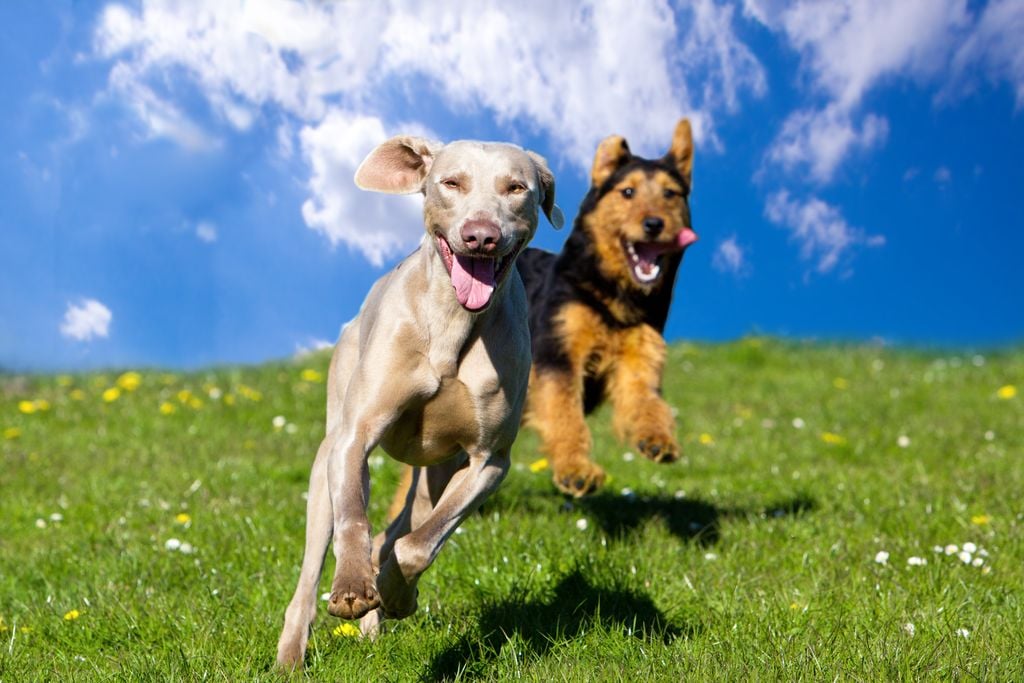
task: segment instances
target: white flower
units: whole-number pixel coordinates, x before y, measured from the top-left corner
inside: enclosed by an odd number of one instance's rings
[[[629,499],[635,498],[635,494],[633,490],[628,487],[624,487],[626,488],[621,489],[621,495]]]
[[[276,415],[272,420],[272,424],[275,429],[283,429],[287,422],[285,417],[281,415]]]
[[[54,522],[59,522],[63,521],[64,518],[62,514],[60,513],[55,512],[50,515],[49,519]]]
[[[37,518],[35,522],[35,526],[40,529],[42,529],[46,527],[46,522],[45,520],[41,518]]]
[[[943,546],[942,546],[937,545],[933,547],[933,552],[940,554],[944,552],[944,550]]]
[[[326,592],[321,595],[321,600],[327,602],[325,601],[329,601],[331,593],[330,592]]]
[[[288,423],[285,427],[285,431],[289,434],[293,434],[297,432],[297,426],[293,423]]]
[[[177,551],[182,545],[180,540],[175,538],[169,538],[165,543],[165,548],[169,551]]]
[[[908,448],[911,442],[909,438],[905,435],[900,435],[897,440],[897,445],[901,448]]]
[[[588,529],[588,520],[584,518],[580,518],[575,522],[576,528],[582,531]]]
[[[967,639],[970,635],[970,631],[965,628],[960,628],[956,630],[956,635],[965,639]]]
[[[959,552],[959,547],[955,544],[950,544],[945,546],[944,551],[946,555],[953,555]]]
[[[888,560],[890,556],[889,552],[883,550],[878,552],[874,557],[874,561],[879,564],[883,565],[887,564]]]
[[[628,452],[623,453],[622,457],[623,461],[628,462],[632,462],[635,458],[635,454],[630,451],[626,451]]]
[[[988,441],[992,441],[995,439],[995,435],[994,431],[990,430],[987,430],[984,435],[985,440]]]
[[[797,417],[792,420],[792,426],[797,429],[802,429],[805,427],[805,423],[803,419]]]
[[[985,560],[981,557],[977,557],[972,560],[971,564],[975,567],[979,567],[983,565]]]
[[[965,542],[962,547],[963,551],[974,554],[977,550],[977,545],[972,542]]]
[[[903,629],[909,636],[913,637],[916,631],[914,623],[909,622],[903,625]]]
[[[910,566],[923,566],[927,564],[927,560],[925,558],[914,556],[907,558],[907,564]]]
[[[179,551],[184,554],[191,554],[194,550],[193,546],[187,542],[182,542],[179,548]]]
[[[712,552],[708,552],[704,554],[704,559],[708,561],[713,561],[717,559],[718,558],[717,554],[716,554]]]
[[[961,551],[957,556],[963,563],[967,564],[972,561],[972,553],[965,551]]]

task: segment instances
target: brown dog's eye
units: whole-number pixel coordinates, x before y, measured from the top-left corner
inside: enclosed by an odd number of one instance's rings
[[[521,194],[527,190],[526,186],[520,183],[512,183],[508,188],[508,192],[512,194]]]
[[[460,188],[458,181],[454,179],[447,179],[442,181],[442,184],[446,187],[450,189],[456,190]]]
[[[664,198],[671,199],[681,195],[673,190],[669,189],[665,189],[663,193]]]
[[[621,195],[626,199],[631,199],[634,195],[634,189],[629,187],[628,187],[621,190]]]

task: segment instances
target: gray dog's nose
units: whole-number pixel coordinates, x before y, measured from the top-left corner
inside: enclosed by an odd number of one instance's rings
[[[471,251],[488,254],[496,250],[501,237],[500,229],[497,224],[489,220],[475,219],[467,221],[462,227],[460,233],[465,244]]]

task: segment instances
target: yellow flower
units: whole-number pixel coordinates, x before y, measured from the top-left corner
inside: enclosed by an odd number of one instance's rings
[[[974,525],[981,526],[988,525],[991,521],[991,517],[987,514],[979,514],[971,517],[970,521]]]
[[[175,520],[178,524],[185,525],[190,523],[192,518],[188,513],[182,512],[175,515]]]
[[[356,637],[360,635],[360,631],[359,628],[352,624],[347,622],[339,625],[332,632],[335,637]]]
[[[121,395],[121,390],[116,387],[111,387],[103,391],[102,396],[103,401],[109,403],[113,402],[119,399]]]
[[[844,390],[848,389],[849,383],[845,378],[840,377],[836,377],[833,381],[833,385],[836,389],[840,390]]]
[[[37,399],[34,403],[37,411],[42,412],[48,411],[50,409],[51,405],[48,400],[44,399]]]
[[[195,410],[198,410],[202,408],[204,404],[202,400],[196,397],[191,397],[188,402],[189,407]]]
[[[534,473],[540,472],[548,468],[549,464],[548,460],[545,458],[541,458],[531,463],[529,466],[530,471]]]
[[[841,435],[830,432],[823,432],[821,435],[821,440],[826,443],[832,445],[844,445],[847,443],[847,439]]]
[[[998,389],[997,394],[998,398],[1005,400],[1009,400],[1014,398],[1017,394],[1017,388],[1013,385],[1008,384],[1003,386]]]
[[[177,392],[176,397],[180,403],[187,404],[193,396],[191,391],[187,389],[183,389]]]
[[[177,375],[166,373],[160,376],[160,381],[163,385],[168,386],[173,385],[177,380]]]
[[[12,440],[18,438],[21,434],[21,430],[16,427],[11,427],[4,429],[3,434],[4,439],[8,440]]]
[[[231,406],[235,405],[236,401],[234,394],[226,394],[223,399],[224,404]]]
[[[793,602],[789,606],[791,610],[797,610],[801,609],[801,607],[797,602]]]
[[[177,409],[175,405],[166,401],[161,403],[159,407],[159,412],[164,415],[170,415],[176,412]]]
[[[262,400],[262,393],[244,384],[238,386],[238,393],[248,400],[255,402]]]
[[[307,368],[302,370],[299,377],[304,381],[309,382],[323,382],[323,375],[317,370]]]
[[[142,378],[140,374],[132,370],[121,375],[116,382],[117,386],[126,391],[131,392],[135,390],[140,386]]]
[[[23,400],[18,403],[18,407],[19,411],[25,414],[32,414],[36,412],[37,408],[35,402],[27,400]]]
[[[715,444],[713,436],[708,433],[701,433],[699,436],[699,442],[704,445],[711,445]]]
[[[58,386],[66,388],[71,386],[73,383],[73,378],[68,375],[59,375],[56,379]]]
[[[0,633],[7,632],[8,628],[3,619],[1,615],[0,617]]]
[[[78,609],[73,609],[65,613],[63,617],[65,621],[72,621],[78,619],[81,615]]]
[[[69,394],[70,398],[75,401],[79,401],[84,400],[85,396],[85,392],[81,389],[76,389],[72,390]]]

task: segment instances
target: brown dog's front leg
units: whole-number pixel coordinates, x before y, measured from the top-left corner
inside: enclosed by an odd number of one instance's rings
[[[660,334],[650,326],[640,325],[628,331],[623,337],[623,350],[609,379],[608,392],[614,407],[613,425],[620,439],[633,444],[646,457],[656,462],[671,463],[679,457],[679,449],[675,436],[675,423],[670,407],[659,394],[666,353],[666,344]]]
[[[535,371],[531,377],[526,420],[527,424],[538,431],[541,441],[541,450],[550,460],[555,485],[564,493],[577,497],[591,493],[603,484],[605,477],[604,470],[591,459],[591,436],[584,417],[582,377],[576,373],[565,371]]]

